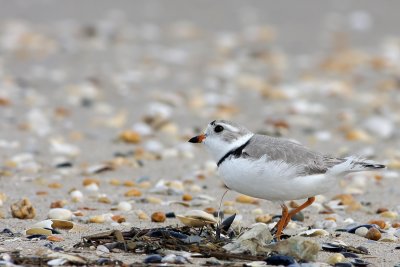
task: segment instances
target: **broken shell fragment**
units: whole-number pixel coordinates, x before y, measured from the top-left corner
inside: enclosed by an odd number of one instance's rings
[[[311,237],[320,236],[328,236],[329,234],[330,233],[325,230],[321,229],[309,229],[311,230],[304,231],[298,234],[301,236]]]
[[[177,218],[184,224],[188,226],[195,227],[203,227],[203,226],[217,223],[217,221],[214,216],[204,211],[200,210],[192,210],[187,212],[186,211],[185,215],[176,215]]]
[[[36,215],[36,211],[34,207],[32,205],[30,201],[26,198],[12,204],[11,207],[12,216],[15,218],[24,219],[31,219],[35,217]]]

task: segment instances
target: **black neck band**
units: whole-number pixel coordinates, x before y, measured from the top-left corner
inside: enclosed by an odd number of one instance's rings
[[[233,149],[228,152],[218,161],[217,166],[219,167],[228,157],[232,155],[238,157],[241,155],[243,150],[247,145],[250,141],[251,137],[248,141],[239,147],[235,149]]]

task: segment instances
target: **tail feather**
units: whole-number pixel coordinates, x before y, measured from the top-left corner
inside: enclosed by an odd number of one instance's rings
[[[341,162],[333,166],[329,169],[327,173],[331,174],[336,175],[343,173],[357,172],[364,171],[370,171],[375,170],[382,169],[386,168],[386,166],[382,164],[377,164],[365,161],[360,161],[360,158],[351,157],[347,157],[349,158],[340,159]]]

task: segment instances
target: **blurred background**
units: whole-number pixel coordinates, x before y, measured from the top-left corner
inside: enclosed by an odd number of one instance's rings
[[[367,157],[375,157],[378,147],[382,158],[398,157],[398,153],[391,144],[398,139],[399,103],[400,30],[397,22],[399,5],[394,2],[360,1],[323,1],[311,0],[295,5],[290,1],[105,1],[56,1],[42,0],[18,1],[1,1],[0,18],[0,62],[1,136],[8,140],[17,136],[20,150],[37,151],[48,151],[48,140],[73,141],[89,150],[99,142],[107,142],[125,129],[147,134],[146,130],[157,135],[157,143],[153,142],[154,149],[176,145],[192,134],[200,131],[210,121],[216,118],[225,118],[237,121],[256,131],[274,135],[291,137],[329,153],[347,154],[351,151]]]

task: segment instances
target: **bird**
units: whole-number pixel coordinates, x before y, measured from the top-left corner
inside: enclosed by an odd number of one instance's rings
[[[280,240],[282,233],[294,215],[311,205],[315,200],[315,196],[330,191],[336,184],[339,177],[352,172],[382,170],[387,166],[381,164],[377,164],[361,160],[356,157],[335,157],[314,151],[303,145],[288,139],[256,134],[239,124],[225,120],[215,120],[208,124],[205,132],[190,139],[190,143],[203,143],[217,163],[218,172],[227,188],[249,196],[280,203],[282,214],[274,229],[276,239]],[[290,211],[284,201],[299,200],[307,199],[303,204]]]

